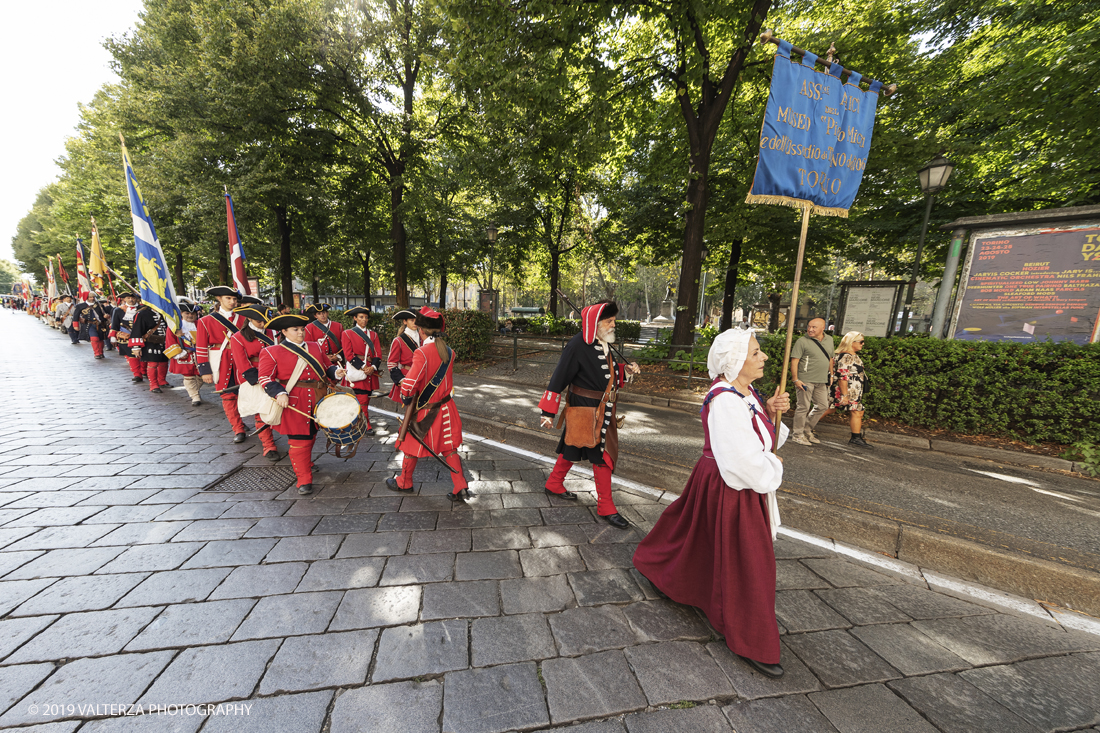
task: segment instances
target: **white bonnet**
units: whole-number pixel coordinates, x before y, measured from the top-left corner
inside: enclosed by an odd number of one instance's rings
[[[711,380],[728,375],[732,379],[738,375],[748,355],[749,343],[754,334],[751,329],[731,328],[721,333],[714,339],[708,354],[707,365]]]

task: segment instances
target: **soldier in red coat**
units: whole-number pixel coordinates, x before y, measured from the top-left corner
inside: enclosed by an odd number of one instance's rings
[[[387,368],[393,384],[388,397],[394,402],[401,404],[400,384],[412,366],[414,352],[420,347],[419,334],[415,326],[416,314],[408,310],[401,310],[393,314],[393,320],[398,323],[398,333],[391,344],[387,359]]]
[[[177,299],[181,313],[180,331],[176,332],[169,329],[166,335],[166,343],[164,355],[170,359],[169,372],[183,376],[184,386],[192,401],[192,406],[202,405],[200,390],[202,380],[199,374],[195,356],[196,344],[197,321],[202,311],[202,306],[182,297]]]
[[[234,309],[235,313],[244,317],[248,320],[247,324],[230,337],[230,346],[234,366],[239,384],[247,383],[253,385],[259,384],[258,366],[261,352],[266,348],[275,344],[274,334],[266,329],[267,313],[254,305],[248,305]],[[269,427],[256,415],[254,420],[263,449],[263,454],[269,461],[276,462],[281,458]]]
[[[343,329],[342,325],[330,319],[328,315],[331,305],[326,304],[311,304],[307,306],[304,312],[307,317],[315,318],[305,328],[305,340],[320,343],[329,357],[342,362],[344,359],[342,351],[343,347],[341,339]]]
[[[414,352],[411,368],[401,383],[401,397],[406,406],[416,400],[417,408],[413,418],[418,425],[407,428],[410,434],[415,429],[423,444],[409,434],[395,446],[404,454],[400,477],[386,480],[387,487],[397,491],[411,491],[413,487],[412,475],[419,458],[428,456],[430,452],[442,457],[452,469],[453,492],[449,495],[452,501],[462,501],[471,496],[457,449],[462,445],[462,427],[457,407],[452,398],[454,353],[444,342],[441,335],[444,325],[444,316],[425,305],[416,316],[415,320],[423,345]]]
[[[611,525],[621,529],[629,528],[629,522],[618,513],[612,498],[611,478],[618,455],[617,418],[615,412],[616,391],[627,381],[627,377],[640,371],[636,363],[624,364],[616,363],[609,345],[615,341],[615,321],[618,311],[616,304],[609,301],[601,301],[582,309],[582,329],[566,345],[539,406],[542,412],[541,427],[550,428],[560,406],[561,394],[569,389],[569,405],[597,408],[604,402],[604,410],[598,443],[592,447],[580,447],[568,444],[564,431],[557,447],[559,457],[545,487],[546,491],[566,499],[575,499],[576,495],[566,490],[563,482],[573,463],[582,460],[591,461],[597,493],[597,514]],[[609,398],[605,403],[602,398],[609,392]]]
[[[308,318],[301,315],[286,314],[269,320],[265,326],[283,334],[284,340],[280,344],[262,349],[258,368],[259,383],[269,395],[285,408],[292,407],[299,411],[284,409],[280,423],[274,428],[288,438],[290,459],[297,478],[298,493],[304,495],[312,494],[312,450],[318,430],[315,421],[302,414],[312,415],[316,404],[326,389],[326,380],[334,381],[345,378],[345,370],[333,365],[321,346],[314,342],[306,342],[304,333]],[[300,360],[305,367],[288,393],[286,388]]]
[[[129,339],[132,331],[133,321],[137,314],[137,308],[140,302],[140,297],[137,293],[129,292],[119,296],[120,304],[113,312],[109,340],[117,346],[119,354],[126,358],[132,373],[132,382],[139,383],[144,382],[145,365],[129,346]]]
[[[212,384],[221,395],[224,412],[235,435],[233,443],[242,443],[247,435],[247,430],[237,411],[237,392],[233,389],[238,384],[233,364],[232,354],[229,344],[230,337],[245,325],[245,318],[233,312],[237,305],[239,292],[227,286],[216,286],[205,291],[217,302],[217,308],[199,320],[196,333],[196,359],[200,375],[205,383]],[[217,361],[217,373],[213,370]]]
[[[372,392],[380,387],[378,374],[381,364],[381,352],[380,341],[377,333],[369,328],[370,311],[362,307],[354,307],[345,313],[354,318],[355,324],[352,328],[344,329],[341,334],[342,350],[346,361],[347,375],[344,382],[352,388],[357,399],[361,405],[367,428],[366,434],[373,435],[374,431],[371,425],[368,409]]]

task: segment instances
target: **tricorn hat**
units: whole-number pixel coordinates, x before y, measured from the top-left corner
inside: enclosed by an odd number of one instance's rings
[[[345,311],[345,315],[353,318],[359,314],[363,314],[370,315],[371,311],[364,307],[360,306],[355,306]]]
[[[425,305],[420,310],[416,315],[416,326],[420,328],[431,329],[443,329],[445,321],[443,315],[436,311]]]
[[[258,305],[263,304],[263,300],[261,298],[251,295],[241,295],[239,298],[239,303],[242,305]]]
[[[134,298],[140,300],[141,296],[136,292],[123,292],[119,297],[123,299],[128,298]]]
[[[205,291],[207,296],[212,297],[226,296],[241,297],[240,293],[232,287],[224,285],[218,285],[209,288]]]
[[[285,314],[283,315],[278,315],[272,318],[265,323],[265,328],[280,331],[288,328],[297,327],[304,327],[310,322],[309,318],[303,315],[295,314]]]
[[[303,313],[308,316],[323,311],[327,312],[331,309],[331,305],[327,303],[322,303],[314,304],[310,303],[303,309]]]
[[[394,321],[401,321],[409,319],[415,319],[417,314],[412,311],[407,309],[403,309],[396,312],[391,316]]]
[[[234,309],[234,313],[243,315],[247,318],[264,322],[268,321],[268,315],[265,309],[258,308],[253,305],[245,305]]]

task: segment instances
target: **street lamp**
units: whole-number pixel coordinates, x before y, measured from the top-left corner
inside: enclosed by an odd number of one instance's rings
[[[923,221],[913,270],[908,287],[900,330],[901,334],[906,334],[915,289],[919,272],[921,257],[935,194],[944,188],[953,171],[954,165],[942,155],[938,155],[917,173],[921,190],[926,197],[926,208]]]
[[[492,317],[494,322],[498,321],[497,310],[497,300],[496,293],[493,282],[493,271],[495,263],[495,242],[497,238],[498,230],[496,226],[491,224],[486,230],[487,236],[491,246],[490,257],[489,280],[489,290],[492,301]]]

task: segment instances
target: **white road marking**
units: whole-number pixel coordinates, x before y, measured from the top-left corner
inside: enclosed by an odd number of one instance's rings
[[[1021,484],[1035,487],[1041,485],[1029,479],[1010,476],[993,472],[983,471],[975,469],[966,469],[972,472],[1011,483]]]
[[[1034,492],[1070,501],[1079,502],[1083,500],[1063,494],[1031,487]]]

